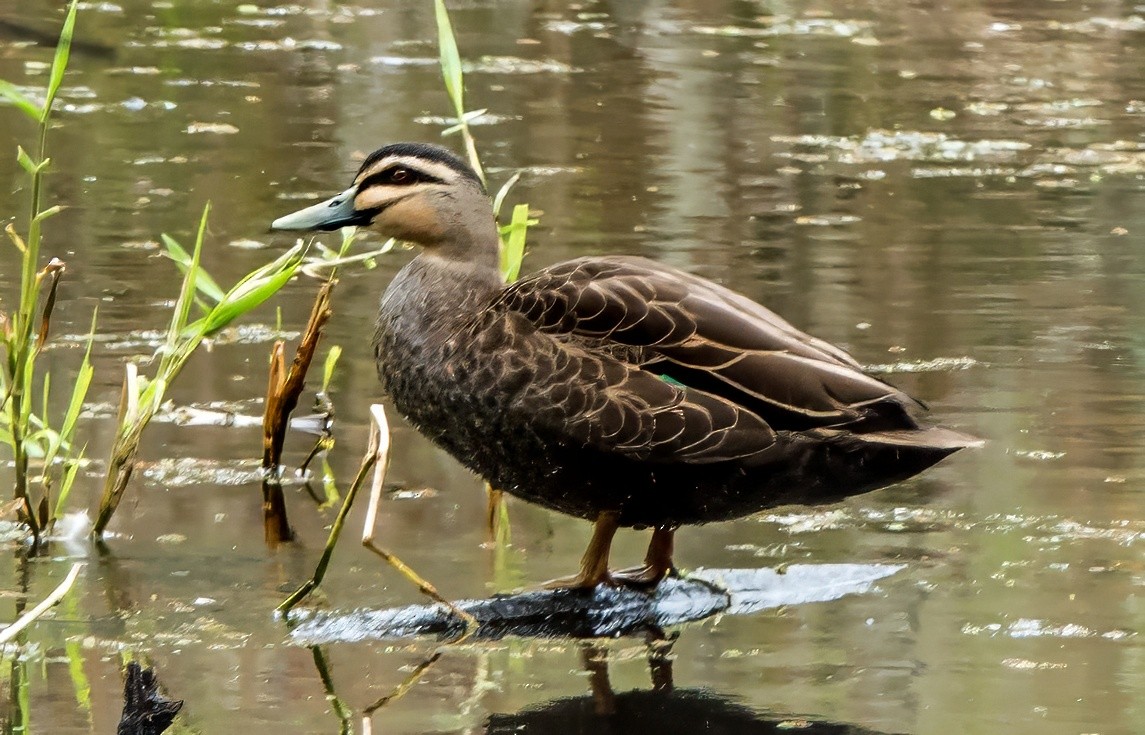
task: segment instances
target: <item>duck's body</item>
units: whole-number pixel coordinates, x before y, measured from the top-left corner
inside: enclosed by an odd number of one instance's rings
[[[909,477],[965,445],[965,437],[940,429],[921,429],[909,413],[915,403],[904,394],[857,371],[836,349],[829,352],[756,304],[745,312],[736,302],[703,301],[717,325],[685,319],[686,302],[664,303],[656,316],[639,318],[620,307],[591,314],[606,302],[583,303],[588,294],[644,298],[630,284],[644,285],[649,296],[660,286],[694,299],[689,276],[638,257],[587,258],[555,265],[507,288],[496,269],[458,269],[454,263],[422,252],[396,276],[382,299],[375,344],[380,380],[395,406],[422,432],[492,484],[520,498],[591,521],[604,511],[616,511],[620,526],[673,526],[728,520],[788,503],[828,503]],[[714,367],[753,359],[761,363],[724,380]],[[783,404],[778,391],[807,391],[797,406]],[[734,293],[702,281],[710,295],[735,299]],[[653,329],[661,331],[659,345],[645,344]],[[702,372],[705,391],[693,387]],[[792,358],[794,348],[807,356]]]
[[[733,519],[779,505],[827,503],[885,486],[921,471],[975,440],[950,430],[920,426],[914,416],[922,407],[906,394],[864,373],[846,352],[800,332],[769,310],[719,285],[645,259],[621,256],[584,258],[555,265],[507,286],[498,270],[498,238],[482,187],[466,165],[437,147],[401,144],[376,151],[364,164],[351,191],[275,223],[280,227],[319,229],[367,220],[383,231],[427,246],[393,280],[382,299],[374,344],[381,382],[397,408],[423,433],[498,488],[546,507],[598,523],[576,585],[607,581],[608,542],[618,525],[657,528],[647,566],[632,578],[644,582],[657,580],[670,566],[671,532],[680,525]]]

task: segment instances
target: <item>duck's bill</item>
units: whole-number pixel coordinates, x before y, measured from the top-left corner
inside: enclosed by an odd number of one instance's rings
[[[303,231],[332,231],[348,226],[364,226],[369,224],[371,219],[369,212],[360,212],[355,209],[354,204],[356,189],[353,187],[327,200],[274,220],[271,225],[272,230]]]

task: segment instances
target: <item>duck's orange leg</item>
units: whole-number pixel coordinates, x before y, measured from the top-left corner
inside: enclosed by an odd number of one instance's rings
[[[582,558],[579,573],[575,576],[555,579],[545,583],[544,587],[550,589],[565,589],[570,588],[579,589],[595,587],[599,584],[612,582],[608,567],[611,544],[619,525],[619,513],[612,511],[606,511],[599,514],[595,523],[592,536],[587,549]]]
[[[615,583],[635,587],[653,587],[666,577],[676,573],[672,560],[675,528],[657,527],[654,531],[648,548],[643,566],[612,572],[611,577]]]

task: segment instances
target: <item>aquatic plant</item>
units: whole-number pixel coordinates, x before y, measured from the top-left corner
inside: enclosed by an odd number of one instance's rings
[[[68,6],[50,70],[42,102],[37,102],[6,81],[0,80],[0,94],[37,126],[37,141],[31,153],[18,145],[16,158],[28,179],[28,216],[22,235],[12,223],[5,228],[8,238],[20,255],[20,288],[11,311],[0,310],[0,345],[4,354],[0,374],[0,439],[11,448],[15,472],[14,495],[18,504],[18,518],[30,528],[35,544],[62,508],[78,471],[84,450],[73,442],[77,420],[91,380],[90,339],[63,417],[53,426],[49,407],[51,395],[50,373],[38,371],[37,362],[49,338],[52,315],[59,285],[67,264],[54,257],[43,263],[43,223],[63,209],[59,205],[45,206],[44,177],[50,165],[47,143],[54,105],[68,65],[77,12],[77,1],[73,0]],[[33,458],[43,466],[38,478],[31,475]],[[42,403],[38,414],[33,410],[38,392]],[[54,486],[58,494],[54,510],[50,499]],[[38,497],[34,497],[37,478],[39,487]]]
[[[169,235],[161,236],[168,255],[185,274],[167,331],[164,343],[158,350],[159,361],[154,376],[149,379],[140,374],[135,363],[127,363],[119,414],[116,438],[112,448],[99,508],[92,534],[97,538],[102,535],[122,498],[133,472],[142,433],[162,404],[167,390],[188,360],[204,341],[271,297],[291,279],[302,265],[305,249],[301,243],[296,245],[271,262],[257,269],[238,281],[230,290],[224,292],[200,263],[210,208],[208,203],[204,208],[191,254]],[[191,320],[195,305],[203,312],[199,318]]]

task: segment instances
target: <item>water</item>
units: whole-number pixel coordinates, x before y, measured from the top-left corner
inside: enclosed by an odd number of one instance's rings
[[[679,533],[677,561],[687,567],[773,567],[782,563],[907,564],[863,594],[683,626],[670,652],[679,701],[654,698],[643,639],[604,642],[612,689],[648,718],[679,704],[742,731],[819,719],[877,732],[1131,733],[1145,731],[1145,562],[1145,465],[1140,448],[1145,430],[1145,77],[1145,6],[1119,3],[592,3],[578,5],[476,2],[457,5],[453,18],[468,67],[469,108],[489,110],[475,130],[495,186],[523,169],[514,197],[542,212],[525,268],[595,252],[643,254],[726,284],[780,312],[801,328],[843,346],[930,405],[937,420],[988,439],[915,480],[832,508],[791,509]],[[56,322],[60,334],[82,335],[95,305],[101,318],[88,454],[106,457],[124,359],[147,352],[178,287],[174,268],[156,254],[159,232],[189,240],[204,201],[214,202],[206,264],[219,282],[230,282],[292,242],[266,232],[269,220],[347,185],[360,155],[390,140],[435,140],[451,114],[436,65],[431,3],[258,5],[121,1],[84,6],[78,35],[94,47],[75,53],[52,143],[51,199],[69,207],[49,225],[50,251],[69,262]],[[34,629],[29,689],[34,733],[110,733],[119,716],[121,654],[145,656],[184,707],[185,732],[334,733],[339,727],[309,649],[293,644],[269,611],[312,570],[332,516],[296,484],[286,492],[299,543],[269,553],[261,541],[261,496],[249,463],[260,451],[258,428],[164,423],[152,426],[142,449],[148,470],[135,478],[103,555],[85,544],[53,544],[50,555],[25,562],[10,541],[0,591],[41,599],[78,559],[88,562],[73,596]],[[402,489],[384,502],[378,538],[452,598],[479,597],[572,572],[589,532],[585,524],[512,502],[512,547],[487,547],[481,483],[406,427],[396,428],[390,480]],[[376,732],[478,732],[540,721],[600,685],[600,656],[566,640],[512,639],[448,651],[405,696],[374,714]],[[346,349],[333,385],[338,441],[331,460],[344,491],[367,436],[365,407],[378,391],[366,342],[378,293],[410,254],[400,250],[342,278],[327,341]],[[265,307],[230,341],[196,357],[173,391],[174,404],[258,416],[276,313]],[[390,691],[435,649],[426,639],[325,646],[336,693],[357,713]],[[420,602],[416,591],[356,544],[359,508],[323,589],[325,605],[340,611]],[[25,32],[0,28],[0,77],[29,88],[44,84],[50,49],[22,44]],[[22,179],[13,155],[0,158],[0,212],[22,212]],[[303,322],[317,284],[301,279],[278,301],[287,330]],[[0,18],[55,33],[51,10],[2,0]],[[0,105],[4,145],[30,144],[31,131],[14,109]],[[75,339],[49,352],[48,363],[63,376],[79,362]],[[84,474],[72,502],[95,505],[102,460]],[[640,558],[645,535],[624,531],[615,554],[619,564]],[[88,711],[77,705],[68,649],[91,690]],[[297,434],[288,441],[288,461],[301,462],[311,439]],[[0,286],[12,293],[12,250],[4,249]],[[683,712],[667,723],[701,732]],[[536,732],[581,721],[558,716]]]

